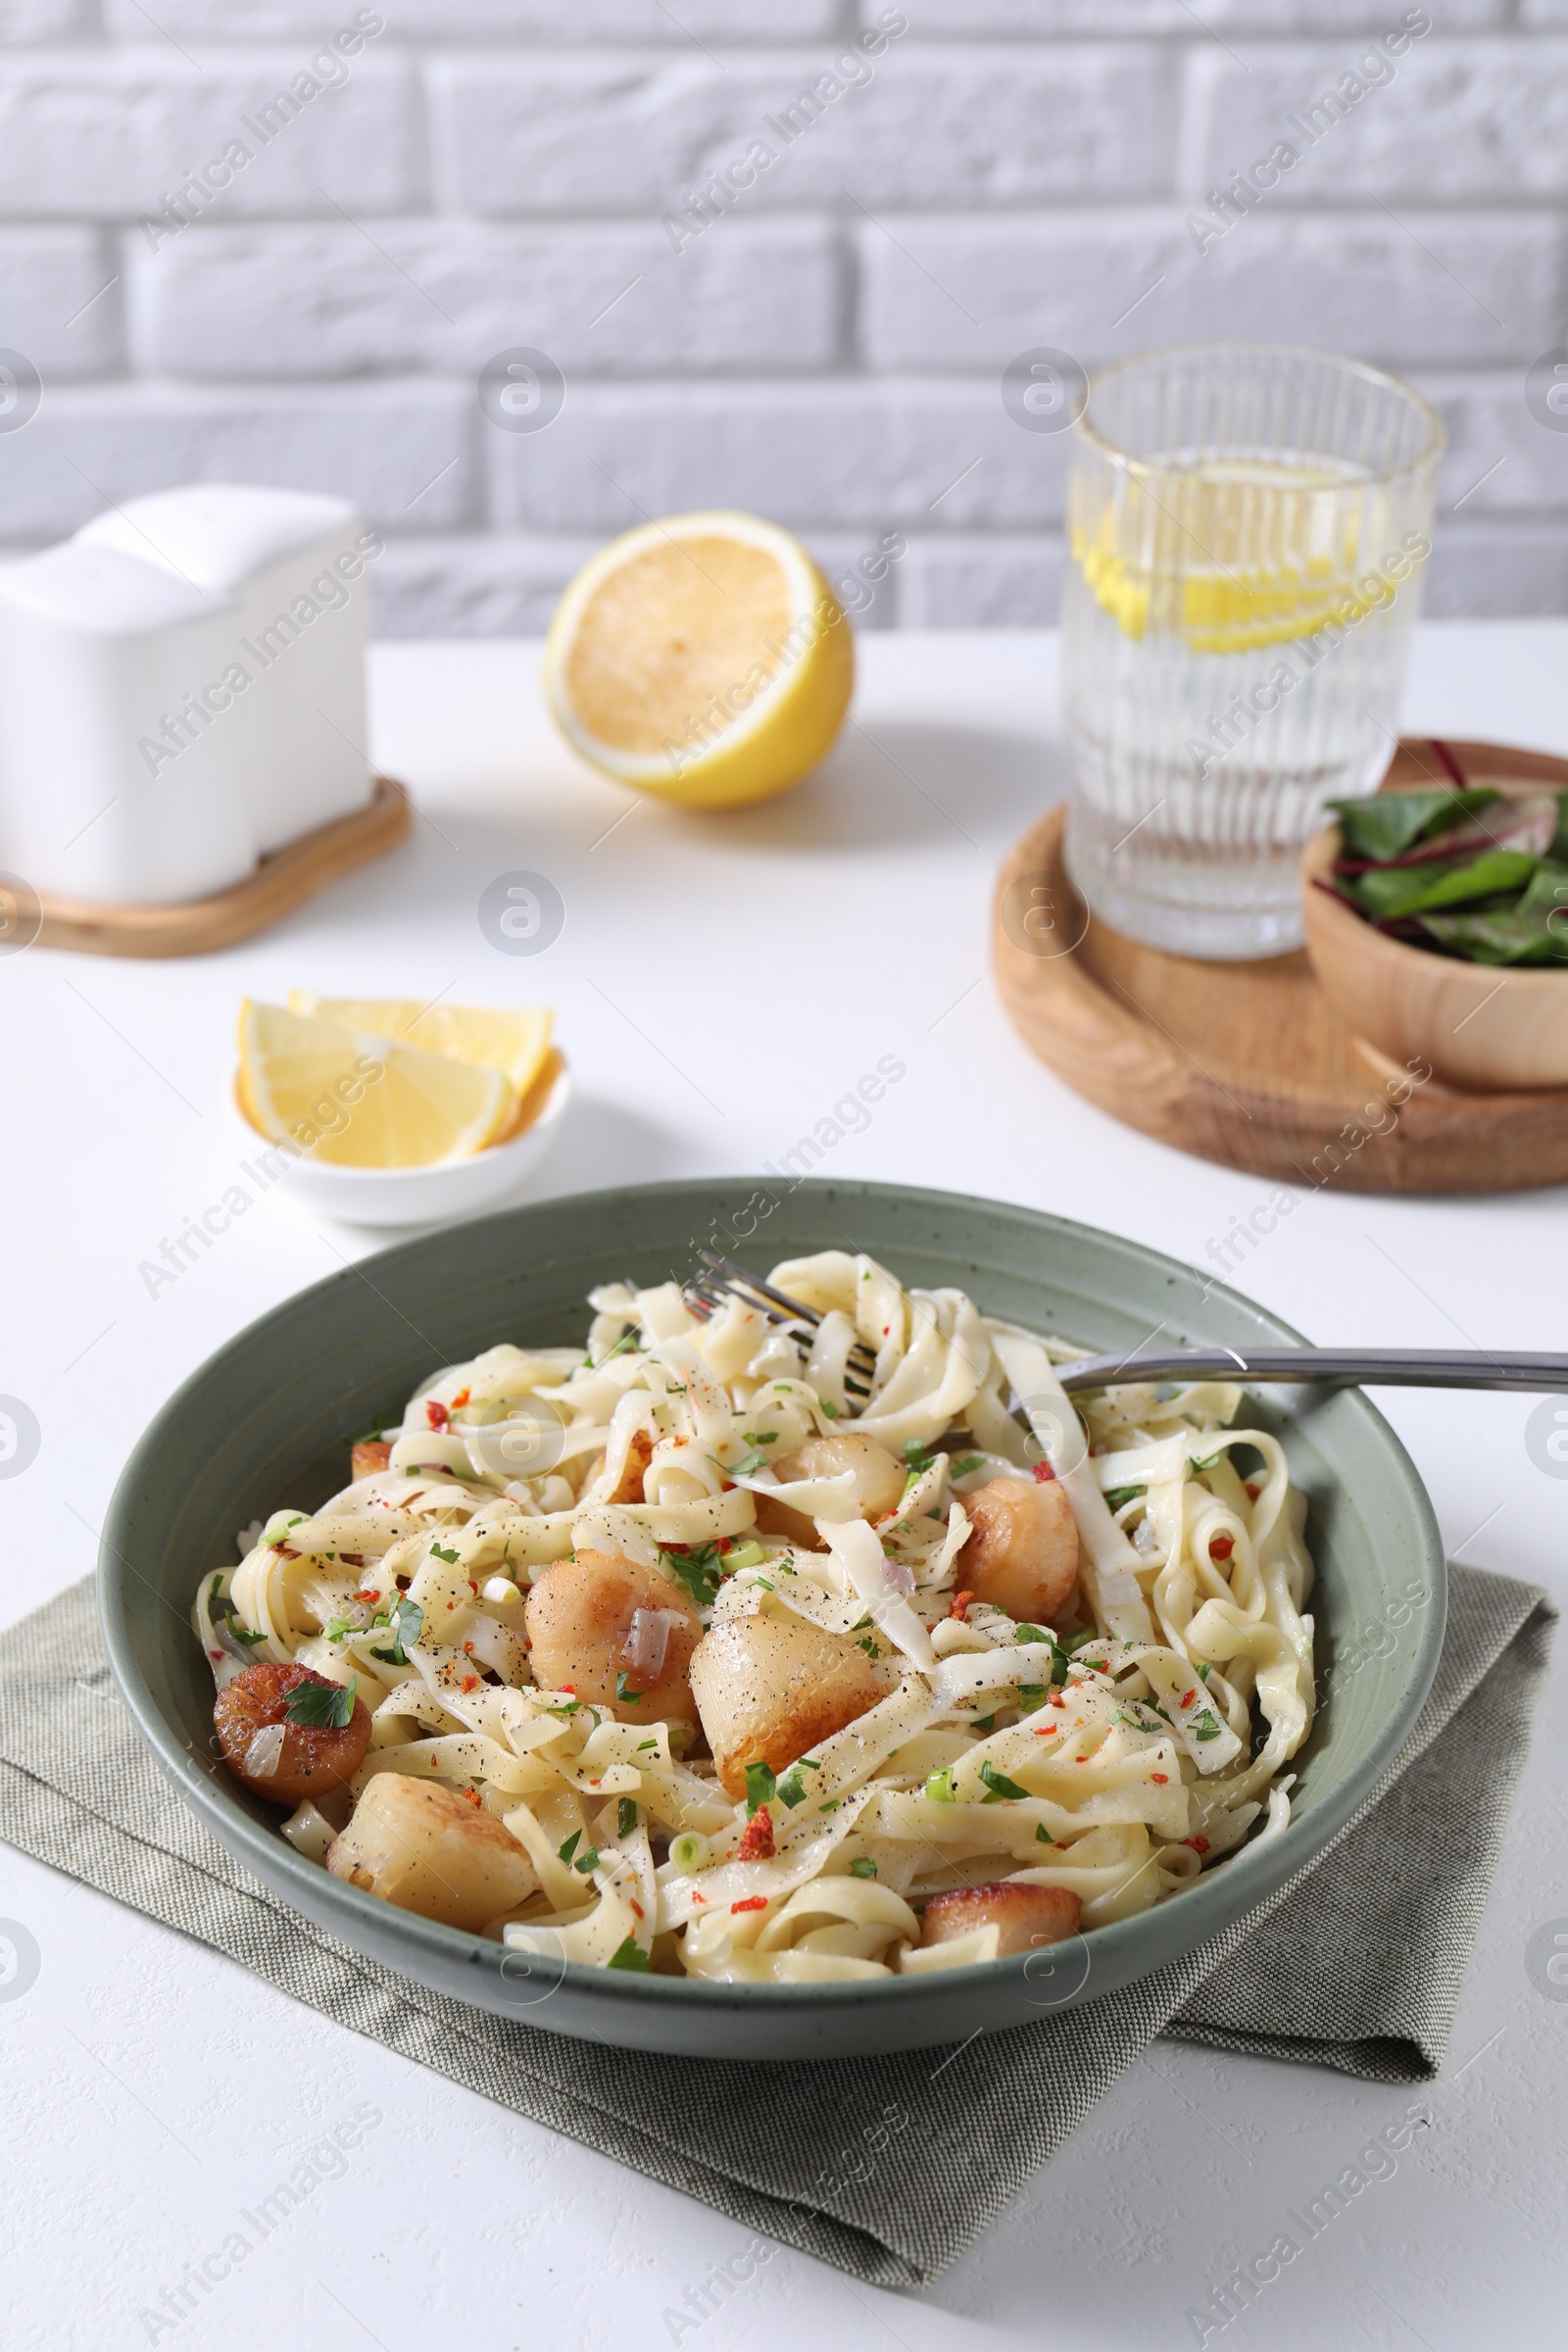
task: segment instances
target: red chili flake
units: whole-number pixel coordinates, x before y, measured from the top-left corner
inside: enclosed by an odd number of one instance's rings
[[[732,1903],[730,1907],[732,1914],[744,1913],[766,1909],[767,1897],[758,1895]]]
[[[748,1825],[736,1853],[736,1860],[747,1861],[773,1858],[775,1851],[774,1830],[770,1814],[766,1805],[761,1805]]]
[[[466,1800],[476,1808],[481,1808],[481,1800],[477,1791],[470,1788],[461,1792]]]
[[[694,1890],[690,1896],[690,1900],[693,1905],[706,1905],[706,1897],[701,1893]]]
[[[671,1543],[661,1547],[671,1553],[683,1556],[689,1552],[690,1546],[684,1544],[677,1544]]]
[[[371,1589],[367,1588],[356,1591],[352,1597],[357,1601],[370,1603],[377,1601],[381,1597],[379,1589]]]
[[[961,1622],[966,1621],[966,1612],[974,1597],[972,1591],[963,1591],[955,1594],[949,1612],[950,1616]]]
[[[467,1405],[470,1399],[470,1388],[466,1385],[455,1396],[452,1403],[452,1411]]]
[[[466,1641],[463,1646],[465,1653],[471,1656],[473,1653],[473,1644],[471,1641]]]
[[[731,1547],[731,1539],[721,1537],[717,1542],[716,1547],[720,1554],[726,1553]],[[687,1547],[681,1546],[682,1551]]]
[[[434,1398],[427,1400],[426,1407],[427,1422],[430,1429],[437,1432],[446,1430],[450,1418],[447,1406]]]
[[[1207,1853],[1210,1849],[1208,1840],[1201,1837],[1196,1837],[1180,1841],[1200,1855]]]
[[[478,1687],[479,1678],[473,1674],[463,1678],[460,1685],[461,1691],[466,1694]]]
[[[1197,1696],[1197,1690],[1195,1687],[1186,1691],[1182,1696],[1179,1702],[1180,1707],[1185,1708],[1192,1704]]]
[[[477,1583],[472,1579],[467,1580],[470,1591],[476,1597],[479,1590]]]
[[[643,1919],[646,1915],[643,1908],[635,1898],[628,1897],[629,1906],[639,1920]]]
[[[1249,1480],[1244,1483],[1246,1493],[1252,1501],[1256,1500],[1260,1491],[1259,1483]]]
[[[575,1686],[569,1683],[564,1683],[559,1687],[566,1691],[571,1695],[576,1696]]]
[[[1047,1483],[1054,1481],[1056,1475],[1049,1460],[1044,1459],[1035,1465],[1033,1476],[1036,1483]]]
[[[1209,1553],[1211,1558],[1222,1560],[1228,1559],[1232,1554],[1234,1549],[1234,1539],[1228,1535],[1221,1535],[1211,1540],[1209,1546]]]
[[[220,1648],[210,1649],[209,1655],[211,1659],[216,1662],[221,1662],[224,1656],[224,1652]]]
[[[1161,1773],[1154,1773],[1151,1775],[1152,1782],[1161,1785],[1167,1785],[1169,1776]]]

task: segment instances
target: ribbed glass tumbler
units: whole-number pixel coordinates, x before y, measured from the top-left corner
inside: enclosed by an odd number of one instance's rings
[[[1095,914],[1137,941],[1188,956],[1237,960],[1285,953],[1302,944],[1297,863],[1329,799],[1372,792],[1395,748],[1402,681],[1431,540],[1434,483],[1445,435],[1436,412],[1398,380],[1348,360],[1288,348],[1221,344],[1176,349],[1122,362],[1096,376],[1075,430],[1068,488],[1069,556],[1062,609],[1062,702],[1075,769],[1065,853],[1072,878]]]

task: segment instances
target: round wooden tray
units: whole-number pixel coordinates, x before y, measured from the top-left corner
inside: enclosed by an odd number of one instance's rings
[[[1000,878],[994,924],[994,964],[1003,1004],[1024,1040],[1069,1086],[1126,1124],[1198,1155],[1295,1185],[1395,1193],[1486,1193],[1568,1182],[1568,1090],[1472,1096],[1404,1074],[1342,1024],[1321,994],[1305,951],[1260,961],[1220,962],[1182,958],[1137,945],[1092,918],[1067,876],[1062,852],[1066,810],[1057,806],[1013,846]],[[1446,746],[1467,781],[1520,791],[1568,787],[1568,760],[1491,744],[1455,741]],[[1390,765],[1384,788],[1447,779],[1432,744],[1405,739]],[[1022,917],[1031,907],[1048,911],[1025,930]]]

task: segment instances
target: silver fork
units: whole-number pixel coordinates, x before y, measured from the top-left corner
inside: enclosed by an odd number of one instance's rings
[[[1071,1392],[1151,1380],[1242,1380],[1258,1383],[1303,1383],[1345,1386],[1404,1386],[1568,1394],[1568,1355],[1534,1352],[1446,1351],[1211,1347],[1101,1354],[1066,1361],[1054,1367],[1064,1390]],[[728,1293],[782,1326],[797,1325],[813,1333],[822,1316],[717,1252],[702,1250],[702,1269],[683,1290],[690,1305],[706,1319]],[[863,1343],[854,1344],[849,1364],[869,1385],[876,1359]],[[847,1378],[845,1386],[854,1395],[869,1394]]]
[[[688,1304],[705,1320],[720,1305],[726,1296],[734,1296],[780,1327],[800,1326],[803,1336],[815,1335],[823,1316],[714,1250],[703,1249],[698,1253],[701,1267],[682,1290]],[[867,1396],[875,1368],[875,1356],[865,1344],[858,1340],[850,1348],[845,1383],[846,1392],[857,1396]]]

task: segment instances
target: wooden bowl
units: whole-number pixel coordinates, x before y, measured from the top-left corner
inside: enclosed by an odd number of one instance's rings
[[[1510,968],[1469,963],[1392,939],[1317,883],[1328,880],[1339,849],[1339,829],[1333,826],[1313,838],[1303,854],[1301,868],[1303,909],[1308,951],[1321,990],[1351,1030],[1396,1063],[1426,1059],[1439,1079],[1460,1089],[1485,1093],[1568,1086],[1568,967]]]

